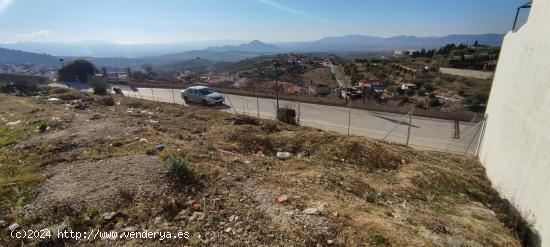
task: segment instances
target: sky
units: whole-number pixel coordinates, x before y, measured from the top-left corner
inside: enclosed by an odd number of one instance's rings
[[[302,0],[298,1],[294,0],[0,0],[0,43],[6,43],[22,41],[107,41],[121,43],[167,43],[218,40],[261,40],[267,42],[300,41],[316,40],[325,37],[358,34],[385,37],[403,35],[426,36],[442,36],[450,34],[466,34],[505,33],[511,29],[517,7],[527,0]]]

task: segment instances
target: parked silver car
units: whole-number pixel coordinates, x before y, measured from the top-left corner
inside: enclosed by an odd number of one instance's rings
[[[206,86],[195,86],[182,90],[181,91],[181,95],[185,103],[199,103],[205,105],[212,105],[221,104],[224,102],[223,95],[214,91]]]

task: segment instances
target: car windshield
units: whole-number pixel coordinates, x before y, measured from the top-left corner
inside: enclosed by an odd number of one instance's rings
[[[208,88],[203,88],[205,89],[200,89],[199,92],[200,95],[207,95],[213,93],[213,91]]]

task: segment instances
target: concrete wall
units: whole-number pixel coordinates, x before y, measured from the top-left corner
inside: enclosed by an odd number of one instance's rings
[[[540,233],[543,246],[550,246],[550,0],[535,0],[528,19],[527,23],[516,32],[509,32],[505,37],[491,92],[487,110],[487,122],[483,136],[479,155],[481,162],[485,165],[488,175],[494,186],[498,190],[524,213],[530,215],[529,219],[535,219],[535,228]]]

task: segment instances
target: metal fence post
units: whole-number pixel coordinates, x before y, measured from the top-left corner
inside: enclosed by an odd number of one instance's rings
[[[351,117],[351,98],[348,97],[348,125],[347,134],[349,137],[350,133]]]
[[[176,104],[174,92],[174,91],[173,87],[171,90],[172,92],[173,100],[174,104]]]
[[[410,135],[411,131],[411,127],[414,111],[414,104],[411,109],[411,111],[409,117],[408,129],[407,134],[406,145],[409,146]]]
[[[257,117],[260,118],[260,110],[259,103],[259,99],[260,98],[256,97],[257,111]]]

